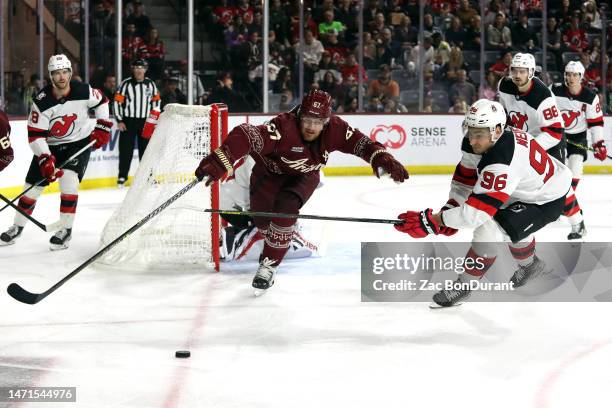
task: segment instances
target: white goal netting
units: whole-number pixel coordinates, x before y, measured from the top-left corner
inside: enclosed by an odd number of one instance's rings
[[[166,106],[135,175],[134,180],[122,204],[109,219],[102,233],[101,245],[107,245],[162,204],[195,178],[194,172],[200,160],[219,145],[219,132],[226,129],[227,114],[221,115],[218,108],[213,106],[191,106],[171,104]],[[108,252],[99,262],[118,267],[153,269],[191,265],[213,267],[218,264],[218,257],[213,249],[213,236],[218,236],[218,217],[205,213],[204,209],[211,208],[213,201],[218,200],[218,186],[207,187],[201,182],[171,205]]]

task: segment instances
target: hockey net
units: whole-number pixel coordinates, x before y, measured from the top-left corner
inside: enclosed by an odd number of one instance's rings
[[[219,146],[221,141],[227,134],[227,108],[221,104],[206,106],[191,106],[176,104],[168,104],[161,115],[157,126],[135,175],[133,182],[123,202],[108,221],[102,233],[101,245],[107,245],[167,200],[195,178],[194,172],[200,160]],[[219,270],[219,215],[202,212],[208,208],[218,208],[219,196],[219,185],[215,182],[210,188],[201,182],[170,206],[126,238],[99,261],[104,264],[119,267],[142,269],[156,269],[181,266],[212,267]]]

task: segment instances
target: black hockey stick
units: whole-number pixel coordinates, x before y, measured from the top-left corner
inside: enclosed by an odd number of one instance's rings
[[[207,212],[230,215],[238,215],[255,217],[296,218],[320,220],[340,221],[353,222],[376,223],[392,224],[399,225],[404,224],[404,221],[399,219],[385,219],[363,218],[344,217],[326,216],[299,214],[289,214],[285,213],[263,212],[239,211],[226,210],[207,209],[203,211]]]
[[[46,291],[41,293],[33,293],[26,290],[16,283],[11,283],[7,289],[8,294],[15,299],[20,302],[28,304],[35,304],[39,302],[55,291],[73,277],[110,250],[157,215],[192,188],[200,181],[195,179],[142,219],[91,257],[86,261]]]
[[[569,144],[574,146],[588,151],[595,152],[595,149],[591,148],[592,147],[585,146],[581,144],[573,142],[569,140],[565,141]],[[607,158],[612,159],[612,156],[608,155],[607,154]]]
[[[46,232],[52,231],[56,231],[61,225],[61,221],[51,224],[47,225],[43,224],[30,215],[25,212],[25,211],[14,204],[7,198],[4,195],[0,194],[0,199],[5,202],[9,206],[14,209],[33,223],[41,229]]]
[[[95,144],[95,141],[91,141],[91,142],[78,151],[59,165],[56,169],[61,169],[70,162],[86,150]],[[10,201],[13,205],[17,200],[28,192],[33,188],[38,186],[46,180],[43,178],[33,185],[28,188],[22,192],[17,196]],[[8,204],[1,208],[0,207],[0,212],[9,207],[9,204]]]

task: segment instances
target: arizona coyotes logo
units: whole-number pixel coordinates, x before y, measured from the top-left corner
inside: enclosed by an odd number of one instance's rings
[[[74,123],[78,117],[76,113],[71,115],[65,115],[61,117],[55,118],[51,122],[52,124],[49,130],[49,134],[53,137],[58,138],[62,138],[70,135],[74,129]]]
[[[581,112],[569,110],[564,110],[561,115],[563,119],[564,123],[564,127],[567,129],[571,129],[577,125],[577,119],[581,116]]]
[[[508,116],[509,116],[511,122],[513,127],[527,131],[528,129],[527,123],[528,117],[527,115],[519,112],[513,111],[511,111]]]
[[[390,126],[382,125],[378,125],[371,130],[370,135],[370,140],[377,141],[385,146],[385,147],[393,149],[398,149],[402,147],[405,143],[407,138],[405,130],[400,126],[395,124]]]

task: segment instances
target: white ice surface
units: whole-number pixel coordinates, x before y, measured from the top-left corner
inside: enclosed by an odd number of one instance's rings
[[[271,292],[254,299],[250,283],[256,266],[252,263],[228,266],[220,273],[171,270],[153,273],[87,268],[52,295],[35,306],[23,305],[10,298],[3,290],[12,281],[32,291],[43,291],[95,253],[102,227],[125,193],[117,190],[81,191],[71,249],[52,253],[48,249],[49,236],[30,224],[17,244],[0,250],[0,386],[77,386],[77,403],[50,404],[63,407],[223,407],[259,407],[264,408],[311,407],[523,407],[548,408],[612,406],[612,306],[608,303],[472,303],[448,310],[430,310],[425,303],[360,303],[360,241],[409,241],[387,224],[328,223],[329,245],[326,257],[284,262]],[[316,192],[303,213],[363,217],[392,218],[407,209],[439,208],[445,201],[450,177],[446,176],[414,176],[402,186],[372,177],[327,177],[325,189]],[[581,181],[578,197],[584,210],[590,241],[609,241],[612,237],[611,177],[589,175]],[[59,195],[44,195],[33,214],[47,224],[58,220]],[[558,221],[538,234],[538,241],[563,241],[570,227]],[[12,209],[0,212],[0,230],[12,223]],[[193,356],[185,361],[174,358],[174,351],[188,348]],[[41,407],[40,403],[9,404],[0,402],[0,406]],[[461,232],[454,239],[470,240],[470,231]]]

